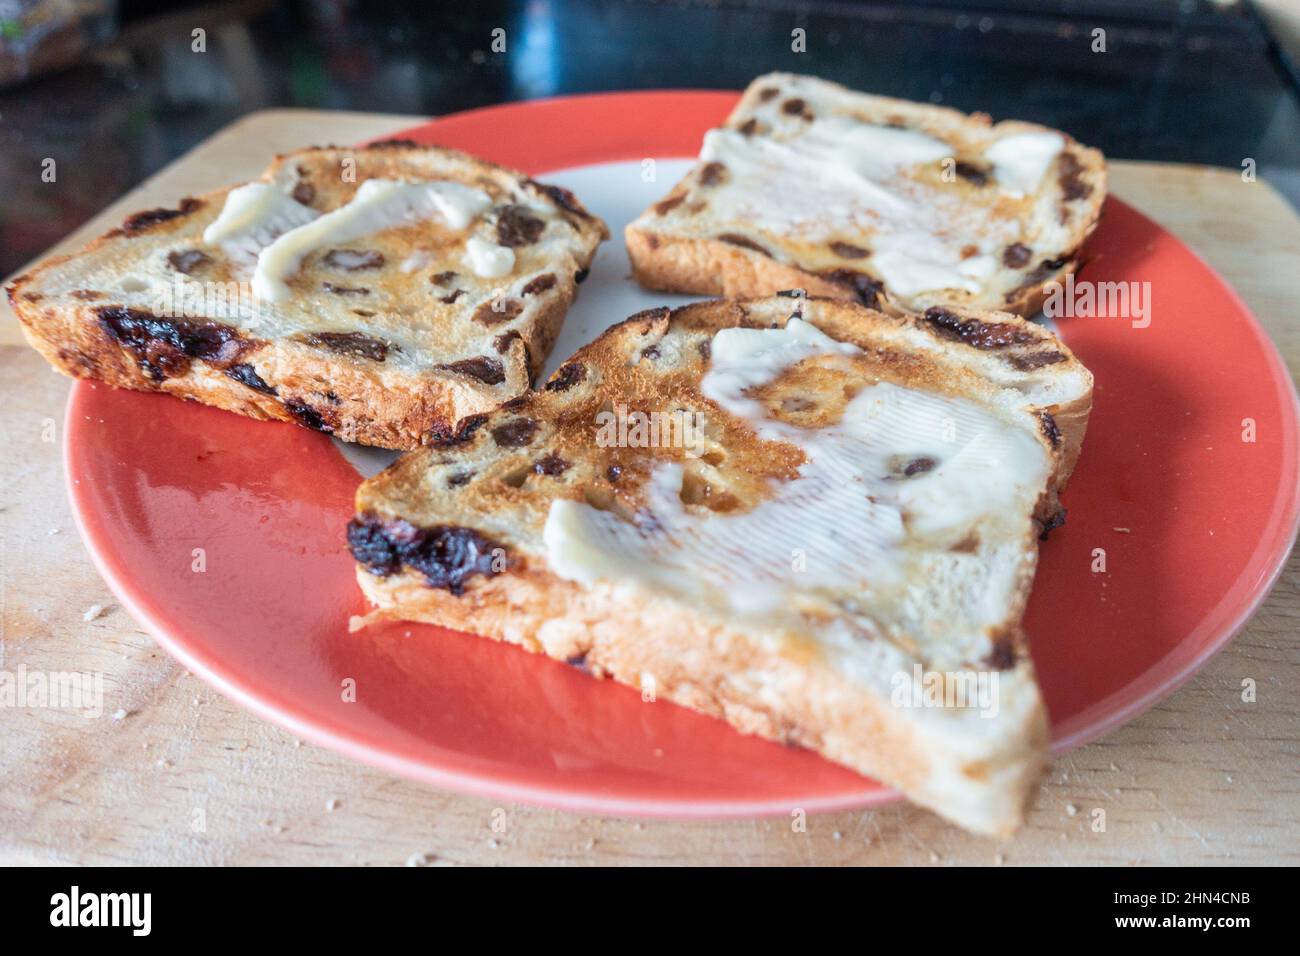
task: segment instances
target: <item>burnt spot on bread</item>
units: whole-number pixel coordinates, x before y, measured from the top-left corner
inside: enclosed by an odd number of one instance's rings
[[[498,385],[505,381],[504,367],[500,360],[484,356],[479,356],[446,364],[438,367],[467,376],[488,385]]]
[[[760,102],[768,102],[778,96],[780,91],[775,87],[765,87],[758,93]]]
[[[1074,260],[1078,250],[1066,253],[1061,256],[1042,260],[1026,277],[1025,281],[1007,293],[1004,300],[1008,303],[1014,303],[1028,291],[1039,287],[1050,277]]]
[[[458,277],[458,273],[454,271],[444,271],[430,276],[430,282],[435,285],[446,286]]]
[[[316,189],[310,182],[300,181],[295,186],[291,194],[294,200],[303,205],[309,205],[316,199]]]
[[[555,477],[562,474],[570,467],[570,463],[558,454],[550,453],[535,461],[532,469],[536,474]]]
[[[458,446],[467,443],[472,440],[477,431],[488,421],[488,415],[480,413],[464,417],[455,427],[444,425],[436,425],[425,437],[425,443],[433,447],[446,448]]]
[[[570,362],[560,367],[551,377],[544,386],[545,391],[565,391],[584,380],[586,375],[585,366],[577,362]]]
[[[954,169],[957,176],[977,187],[984,187],[989,182],[990,171],[988,167],[967,161],[956,161]]]
[[[1033,371],[1046,366],[1066,361],[1066,357],[1063,353],[1053,350],[1049,350],[1017,355],[1011,355],[1007,357],[1008,363],[1018,371],[1027,372]]]
[[[349,548],[354,558],[372,574],[383,577],[407,568],[420,572],[431,587],[444,589],[457,596],[462,595],[466,583],[475,576],[492,575],[503,570],[505,550],[495,542],[476,530],[458,525],[443,524],[420,528],[402,519],[384,519],[370,511],[354,517],[349,523],[347,535]]]
[[[322,282],[322,289],[331,294],[346,296],[356,296],[369,295],[371,290],[367,287],[352,287],[339,285],[328,281]]]
[[[521,291],[521,295],[525,296],[536,295],[554,288],[557,282],[556,276],[551,273],[545,273],[535,277],[522,287]]]
[[[592,216],[581,205],[574,194],[563,187],[531,181],[534,186],[548,197],[563,210],[587,221]]]
[[[1073,152],[1067,151],[1061,154],[1058,160],[1060,169],[1058,182],[1066,201],[1084,199],[1090,196],[1092,192],[1092,186],[1082,178],[1084,167]]]
[[[961,554],[973,554],[978,551],[981,541],[978,531],[972,530],[959,540],[948,548],[949,552]]]
[[[701,339],[697,344],[697,351],[703,361],[709,362],[711,358],[711,340],[707,337]]]
[[[44,297],[43,293],[33,292],[26,292],[21,295],[21,298],[25,301],[35,303],[41,301]]]
[[[323,413],[309,404],[301,401],[289,399],[282,403],[287,412],[299,423],[314,430],[327,434],[332,434],[335,429],[335,425],[325,417]]]
[[[841,241],[834,241],[829,244],[830,250],[838,257],[846,259],[861,259],[869,256],[869,250],[852,243]]]
[[[225,374],[232,379],[258,391],[272,396],[277,395],[277,390],[262,379],[251,364],[237,363],[225,370]]]
[[[1052,531],[1064,525],[1066,521],[1067,509],[1063,508],[1059,508],[1044,522],[1036,522],[1040,525],[1039,540],[1046,541]]]
[[[714,161],[706,164],[700,169],[699,182],[702,187],[714,187],[726,182],[729,176],[727,168],[723,163]]]
[[[182,375],[189,371],[191,359],[199,359],[217,368],[224,369],[235,363],[247,351],[259,347],[262,343],[244,338],[236,328],[219,323],[163,318],[147,311],[109,305],[96,310],[101,327],[136,357],[142,369],[155,381]]]
[[[764,255],[769,255],[768,250],[764,246],[748,237],[735,233],[723,233],[716,236],[717,240],[731,245],[757,252]]]
[[[661,356],[661,352],[657,345],[651,345],[641,351],[641,358],[652,362],[658,360]]]
[[[70,292],[71,296],[77,299],[85,301],[94,301],[104,297],[102,292],[92,290],[81,289]]]
[[[1017,242],[1007,246],[1003,251],[1002,260],[1004,265],[1013,269],[1020,269],[1028,263],[1032,255],[1032,250],[1024,244]]]
[[[532,214],[528,207],[516,204],[503,206],[497,214],[496,231],[498,242],[502,246],[515,248],[536,243],[547,226],[545,221]]]
[[[338,353],[380,362],[384,362],[391,347],[388,343],[359,332],[319,332],[305,334],[301,339],[304,343]]]
[[[121,231],[129,236],[145,232],[162,223],[194,213],[204,206],[204,201],[193,197],[185,197],[176,209],[160,208],[138,212],[128,217],[123,223]]]
[[[869,308],[875,308],[878,304],[881,291],[883,287],[882,282],[856,270],[844,269],[839,269],[821,273],[821,277],[833,283],[847,288],[853,292],[858,302]]]
[[[419,143],[409,138],[390,138],[388,139],[380,140],[367,144],[365,148],[369,150],[412,149],[423,148]]]
[[[753,135],[758,131],[759,125],[757,119],[751,118],[738,127],[738,131],[742,136],[749,137]]]
[[[1054,448],[1060,445],[1062,438],[1062,434],[1052,414],[1046,411],[1040,411],[1038,415],[1041,430],[1050,443]]]
[[[524,304],[516,299],[495,298],[481,304],[476,310],[473,317],[475,321],[488,326],[496,325],[513,320],[523,311]]]
[[[539,428],[539,423],[531,418],[522,417],[509,420],[492,428],[489,432],[498,446],[506,448],[524,447],[531,443]]]
[[[464,294],[464,290],[460,289],[457,289],[444,296],[440,297],[439,301],[445,304],[453,304]]]
[[[473,477],[475,473],[471,470],[464,470],[455,472],[448,476],[447,483],[448,487],[460,487],[468,483]]]
[[[589,277],[590,270],[586,268],[581,268],[574,272],[574,280],[576,284],[582,284]]]
[[[622,467],[616,463],[610,465],[606,470],[605,476],[610,483],[614,483],[618,482],[622,474]]]
[[[207,265],[212,261],[210,256],[200,250],[194,249],[172,251],[167,256],[167,263],[176,271],[187,275],[192,273],[197,269]]]
[[[657,216],[664,216],[682,204],[686,198],[686,193],[675,196],[672,196],[664,199],[655,204],[654,208]]]
[[[1010,323],[988,322],[975,318],[964,318],[940,306],[927,309],[922,318],[932,331],[944,338],[960,342],[981,350],[995,350],[1011,346],[1038,342],[1038,338],[1026,328]]]
[[[332,249],[322,257],[321,264],[327,268],[350,272],[382,268],[386,262],[383,254],[377,250],[364,250]]]

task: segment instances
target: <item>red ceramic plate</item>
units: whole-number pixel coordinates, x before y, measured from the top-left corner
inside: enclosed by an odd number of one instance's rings
[[[723,724],[665,703],[645,704],[636,692],[510,647],[428,626],[400,625],[348,634],[347,618],[364,610],[343,536],[358,475],[330,438],[294,426],[260,423],[176,399],[80,383],[73,388],[66,433],[66,472],[83,538],[120,601],[184,665],[245,706],[308,739],[399,774],[482,795],[604,813],[679,816],[738,815],[865,806],[893,796],[889,790],[806,753],[736,734]],[[1086,251],[1087,280],[1150,283],[1151,324],[1136,328],[1130,318],[1062,318],[1060,331],[1096,377],[1095,408],[1079,466],[1064,499],[1070,520],[1045,543],[1027,623],[1059,750],[1096,738],[1171,692],[1231,638],[1259,604],[1288,554],[1297,524],[1297,418],[1294,388],[1276,352],[1240,300],[1206,264],[1160,227],[1114,198]],[[640,93],[593,96],[504,106],[452,116],[408,132],[414,140],[451,146],[569,184],[615,228],[667,188],[708,127],[722,119],[736,99],[731,93]],[[641,304],[616,241],[604,248],[555,358]],[[1104,550],[1106,571],[1094,571],[1096,548]]]

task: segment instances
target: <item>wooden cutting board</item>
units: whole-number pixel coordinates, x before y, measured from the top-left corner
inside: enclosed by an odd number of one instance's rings
[[[0,307],[0,607],[0,670],[90,670],[104,673],[105,715],[93,721],[66,711],[0,707],[0,863],[364,864],[687,863],[1015,864],[1300,863],[1300,562],[1294,554],[1269,600],[1231,645],[1170,699],[1100,741],[1055,760],[1024,831],[1004,844],[969,836],[904,802],[876,810],[811,816],[802,830],[786,819],[719,822],[642,822],[595,818],[458,796],[400,780],[303,743],[221,698],[167,657],[113,600],[77,537],[63,489],[59,434],[69,384],[25,346],[7,304]],[[1114,161],[1110,167],[1113,192],[1172,230],[1227,277],[1272,335],[1294,376],[1300,367],[1300,219],[1272,188],[1223,169]],[[132,212],[257,175],[272,152],[325,142],[357,142],[417,125],[419,117],[276,109],[251,115],[222,131],[111,206],[54,250],[69,252]],[[1245,677],[1258,683],[1256,703],[1240,700]],[[1105,832],[1092,830],[1096,808],[1105,809]]]

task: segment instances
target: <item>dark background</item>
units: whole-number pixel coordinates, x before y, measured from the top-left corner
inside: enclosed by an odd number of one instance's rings
[[[1220,5],[1194,0],[1006,0],[999,2],[826,3],[614,0],[537,0],[453,3],[317,0],[150,4],[122,0],[115,37],[75,64],[0,91],[0,275],[14,271],[153,171],[251,109],[284,106],[437,114],[498,102],[589,91],[662,87],[743,88],[755,74],[774,69],[813,73],[867,91],[1046,123],[1069,132],[1113,158],[1206,163],[1239,169],[1247,156],[1257,161],[1259,173],[1300,204],[1300,119],[1295,72],[1249,3]],[[61,172],[57,185],[40,182],[44,157],[55,157]],[[491,53],[492,30],[506,29],[507,52]],[[206,29],[207,52],[191,51],[191,30]],[[806,53],[793,53],[791,30],[806,31]],[[1106,52],[1092,51],[1095,28],[1106,30]]]

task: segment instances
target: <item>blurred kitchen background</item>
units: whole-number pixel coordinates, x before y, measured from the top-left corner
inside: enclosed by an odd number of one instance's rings
[[[1245,158],[1255,159],[1260,174],[1300,206],[1300,0],[1213,3],[1208,0],[921,0],[910,2],[754,0],[480,0],[397,2],[386,0],[240,0],[202,3],[95,0],[0,0],[0,276],[13,272],[155,170],[247,111],[284,106],[434,115],[498,102],[594,91],[645,88],[743,88],[756,73],[776,69],[813,73],[867,91],[1046,123],[1066,130],[1112,157],[1202,163],[1240,169]],[[78,171],[78,189],[52,188],[39,175],[46,156]],[[493,52],[495,30],[504,30],[506,52]],[[796,29],[804,31],[805,52],[791,50]],[[1104,30],[1105,52],[1095,51],[1097,30]]]

